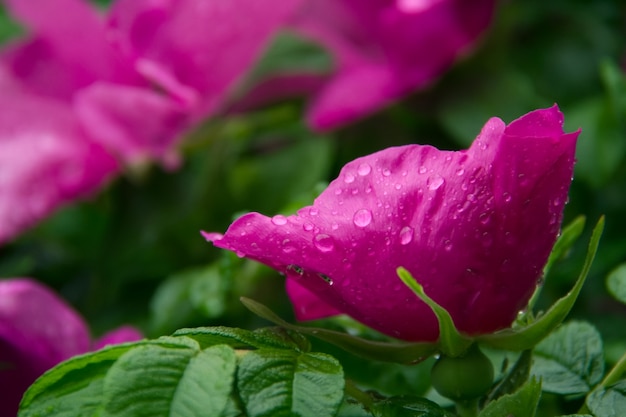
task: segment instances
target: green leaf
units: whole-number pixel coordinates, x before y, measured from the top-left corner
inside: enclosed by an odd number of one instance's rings
[[[593,391],[587,398],[586,405],[595,417],[623,417],[626,406],[626,380],[623,380],[615,384],[606,388],[601,388]]]
[[[574,321],[566,324],[559,328],[535,347],[534,354],[534,362],[532,368],[532,374],[542,379],[542,389],[547,392],[565,395],[580,395],[585,394],[600,381],[604,373],[604,359],[601,335],[590,323]]]
[[[376,403],[372,411],[373,415],[377,417],[446,417],[452,415],[437,404],[427,399],[411,396],[397,396],[385,399]]]
[[[597,250],[604,226],[604,217],[601,217],[593,231],[590,241],[587,254],[580,274],[574,286],[570,292],[556,302],[545,314],[526,326],[519,328],[502,330],[493,334],[480,336],[476,339],[487,345],[498,349],[511,350],[526,350],[532,348],[555,329],[565,318],[569,313],[575,302],[583,286],[590,269]]]
[[[204,348],[216,345],[225,344],[237,349],[242,348],[256,347],[258,341],[254,336],[252,331],[243,329],[218,326],[213,327],[206,327],[188,328],[180,329],[173,333],[172,337],[185,337],[190,338],[196,341]]]
[[[240,360],[237,376],[238,390],[249,417],[278,416],[322,417],[335,415],[343,399],[345,382],[342,368],[338,361],[331,356],[321,353],[301,353],[293,351],[283,350],[260,349],[246,353]]]
[[[103,393],[103,382],[106,374],[119,357],[138,347],[154,345],[186,347],[189,343],[182,339],[174,339],[166,337],[150,341],[146,340],[137,342],[109,346],[98,351],[74,357],[52,368],[39,378],[25,393],[20,406],[19,417],[32,416],[42,417],[49,416],[72,417],[79,415],[91,416],[101,409],[104,400]]]
[[[19,417],[26,417],[35,416],[40,417],[50,416],[67,417],[74,417],[78,415],[94,415],[101,406],[103,379],[109,369],[119,357],[137,345],[133,343],[111,346],[96,352],[74,357],[60,364],[48,371],[37,380],[25,393],[20,406]]]
[[[578,239],[582,233],[586,222],[584,216],[579,216],[565,227],[562,229],[561,233],[554,246],[550,254],[547,262],[544,268],[544,276],[547,276],[555,262],[562,258]]]
[[[622,303],[626,304],[626,263],[623,263],[611,271],[607,277],[606,284],[608,291],[614,298]]]
[[[105,378],[104,385],[104,409],[101,417],[115,416],[152,417],[165,416],[190,417],[202,415],[219,416],[226,407],[232,388],[236,365],[236,356],[234,350],[228,346],[220,345],[201,350],[197,344],[195,349],[184,346],[167,346],[155,344],[135,348],[123,355],[111,368]]]
[[[366,411],[361,404],[356,403],[352,402],[344,401],[341,406],[337,415],[337,417],[372,417],[371,413]]]
[[[500,417],[512,415],[516,417],[535,417],[537,407],[541,394],[541,382],[537,381],[536,379],[532,378],[517,391],[512,394],[505,395],[490,403],[480,412],[479,417]]]
[[[420,361],[433,354],[436,350],[436,344],[428,343],[406,343],[400,342],[396,343],[378,342],[364,339],[344,333],[320,328],[307,327],[294,325],[286,322],[265,306],[253,300],[242,297],[241,302],[251,311],[261,317],[282,327],[315,337],[337,346],[348,352],[362,357],[368,359],[386,362],[405,363],[412,363]]]
[[[203,327],[183,329],[178,330],[172,335],[175,337],[187,337],[195,340],[204,348],[220,344],[226,344],[236,349],[255,348],[266,348],[289,349],[304,351],[310,350],[310,344],[303,336],[296,332],[282,328],[267,328],[251,331],[243,329],[217,326],[218,327]]]
[[[522,352],[522,353],[516,362],[506,375],[501,379],[488,395],[486,403],[490,402],[506,394],[511,394],[521,387],[529,378],[532,360],[532,350],[527,350]]]
[[[412,276],[405,268],[399,267],[396,272],[404,284],[412,290],[419,299],[429,306],[436,316],[439,323],[439,333],[438,346],[445,355],[450,357],[454,357],[462,355],[472,343],[471,339],[463,336],[457,330],[449,313],[444,308],[439,305],[426,294],[423,288]]]

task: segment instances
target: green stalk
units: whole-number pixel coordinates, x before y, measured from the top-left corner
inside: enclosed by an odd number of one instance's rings
[[[352,380],[346,379],[345,391],[347,395],[353,398],[362,404],[367,410],[371,410],[374,406],[374,402],[371,396],[357,387]]]

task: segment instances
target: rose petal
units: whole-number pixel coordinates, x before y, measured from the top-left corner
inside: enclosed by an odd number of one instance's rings
[[[99,80],[122,82],[139,82],[138,78],[128,63],[124,61],[110,42],[101,17],[95,8],[84,1],[74,0],[8,0],[7,5],[13,16],[30,27],[33,37],[19,42],[3,52],[3,59],[20,79],[24,80],[30,92],[68,100],[76,90]]]
[[[533,112],[513,122],[511,132],[501,120],[494,118],[487,123],[469,150],[455,152],[441,151],[429,146],[413,145],[389,149],[349,162],[311,207],[300,209],[296,215],[268,217],[255,213],[244,215],[232,224],[222,239],[214,240],[214,244],[262,262],[284,273],[334,308],[384,333],[408,340],[435,340],[438,335],[437,322],[430,309],[399,281],[395,271],[400,266],[407,268],[432,298],[449,311],[459,330],[469,334],[487,333],[509,326],[531,295],[557,235],[573,169],[576,134],[562,133],[562,118],[556,107]],[[546,127],[529,136],[537,120],[542,120]]]
[[[44,372],[58,363],[72,356],[86,352],[90,347],[89,333],[85,324],[78,314],[52,291],[35,281],[25,278],[0,280],[0,367],[0,388],[3,400],[0,415],[15,416],[21,396],[28,386]]]
[[[115,153],[124,161],[131,164],[147,159],[159,159],[164,160],[181,139],[185,129],[189,126],[188,117],[183,108],[167,98],[146,89],[103,83],[97,83],[77,94],[75,98],[75,110],[84,128],[90,137]]]
[[[341,312],[329,305],[312,292],[295,280],[286,280],[286,290],[294,306],[295,315],[298,320],[302,321],[319,319],[341,314]]]
[[[5,94],[0,97],[0,106],[3,110],[0,114],[0,243],[3,243],[48,215],[62,205],[77,198],[82,198],[99,189],[119,169],[115,160],[98,145],[87,140],[69,109],[61,103],[51,100],[18,94]]]
[[[368,2],[348,0],[317,0],[307,2],[292,22],[294,28],[302,34],[323,45],[334,55],[337,67],[327,86],[328,91],[322,90],[309,110],[308,121],[317,129],[325,130],[342,126],[367,115],[413,91],[422,88],[444,72],[460,56],[472,46],[491,21],[495,6],[495,0],[483,0],[471,3],[455,0],[437,0],[416,2],[381,0]],[[372,75],[366,75],[374,69],[385,76],[380,80]],[[365,104],[359,103],[364,95]],[[353,74],[361,74],[354,79]]]
[[[196,113],[202,116],[212,112],[243,73],[249,69],[278,27],[293,11],[302,0],[291,0],[276,2],[267,2],[255,0],[231,0],[227,2],[207,2],[203,0],[162,1],[158,2],[143,0],[120,0],[115,3],[110,13],[110,25],[127,37],[125,42],[135,54],[143,59],[157,63],[162,72],[169,72],[173,80],[198,92],[203,100]],[[168,82],[160,85],[166,89],[175,84]]]
[[[123,326],[105,334],[100,338],[93,343],[93,350],[97,350],[101,349],[106,346],[128,342],[132,342],[140,340],[144,337],[142,333],[137,329],[131,326]]]

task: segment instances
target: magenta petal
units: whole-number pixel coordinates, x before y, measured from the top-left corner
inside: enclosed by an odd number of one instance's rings
[[[398,84],[393,73],[386,66],[370,65],[365,65],[343,71],[336,75],[315,98],[308,109],[307,121],[318,130],[329,130],[366,116],[395,100],[406,89]]]
[[[87,2],[78,0],[8,0],[9,9],[15,17],[25,23],[33,34],[32,38],[25,40],[3,52],[3,58],[12,69],[18,78],[22,79],[29,90],[35,93],[68,100],[76,90],[98,80],[135,82],[139,79],[133,72],[129,63],[124,61],[110,42],[110,37],[105,31],[103,20],[95,8]]]
[[[471,2],[455,0],[398,1],[310,0],[292,20],[293,27],[300,33],[324,46],[335,57],[336,69],[329,79],[327,90],[321,89],[320,96],[311,108],[308,120],[316,129],[327,129],[339,127],[367,115],[410,92],[424,87],[439,76],[472,47],[491,21],[495,6],[495,0],[482,0]],[[372,68],[385,75],[386,82],[373,81],[372,75],[366,75]]]
[[[97,83],[75,95],[75,104],[76,112],[84,128],[93,139],[116,154],[127,163],[133,163],[148,159],[166,159],[176,143],[182,138],[182,134],[187,126],[188,117],[181,106],[164,96],[142,88],[102,83]]]
[[[3,398],[0,416],[15,416],[21,396],[28,386],[44,372],[58,363],[72,356],[86,352],[90,347],[89,333],[85,323],[75,311],[49,289],[33,280],[24,278],[0,280],[0,378],[0,388]]]
[[[56,101],[17,94],[5,94],[0,99],[0,106],[3,110],[0,114],[0,244],[8,240],[48,215],[61,205],[88,195],[103,186],[110,177],[119,169],[114,159],[97,144],[89,142],[85,137],[69,108]]]
[[[431,297],[449,311],[459,330],[469,334],[487,333],[509,326],[532,294],[557,235],[573,169],[577,133],[563,134],[559,110],[554,108],[530,113],[507,126],[499,119],[490,119],[469,150],[455,152],[441,151],[429,146],[413,145],[387,149],[348,163],[338,176],[311,206],[299,210],[297,215],[268,217],[255,213],[244,215],[232,224],[222,239],[214,239],[214,244],[264,263],[282,272],[330,306],[386,334],[407,340],[428,341],[437,339],[438,331],[435,315],[397,278],[396,268],[402,266],[408,269]],[[535,131],[538,119],[543,121]]]
[[[295,280],[286,280],[286,289],[290,299],[294,307],[294,311],[297,319],[302,321],[319,319],[341,314],[341,312],[329,305],[312,292]]]
[[[137,329],[131,326],[123,326],[107,333],[93,343],[93,350],[98,350],[106,346],[128,342],[132,342],[140,340],[144,337],[142,333]]]
[[[162,70],[171,73],[169,79],[195,90],[203,97],[203,102],[197,113],[204,116],[214,110],[241,75],[249,69],[280,25],[302,0],[272,1],[246,0],[231,0],[227,2],[208,2],[204,0],[158,1],[134,0],[119,0],[111,11],[111,25],[128,36],[127,42],[138,57],[161,64]]]

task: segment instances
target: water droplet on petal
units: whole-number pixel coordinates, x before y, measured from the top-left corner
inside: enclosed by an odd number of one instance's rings
[[[334,195],[340,195],[342,193],[342,189],[338,188],[339,189],[336,189],[334,193],[336,194]]]
[[[400,239],[400,243],[403,245],[407,245],[408,244],[412,241],[414,232],[412,228],[408,226],[404,226],[400,231],[399,235]]]
[[[241,258],[245,257],[245,253],[244,253],[240,251],[236,251],[235,253],[237,257]]]
[[[305,223],[303,224],[303,228],[305,231],[309,231],[313,230],[314,227],[313,224],[309,223]]]
[[[371,222],[372,218],[372,212],[366,209],[360,209],[354,213],[353,220],[354,224],[359,227],[364,227],[368,226]]]
[[[312,216],[317,216],[319,214],[319,210],[316,208],[313,208],[309,209],[309,215]]]
[[[462,205],[460,204],[457,209],[458,212],[461,213],[468,209],[470,205],[471,204],[469,200],[467,201],[465,201]]]
[[[337,230],[339,227],[340,226],[336,223],[334,223],[331,225],[331,229],[333,230]]]
[[[383,169],[382,174],[383,176],[387,177],[391,175],[391,171],[388,169]]]
[[[461,176],[464,175],[465,171],[463,168],[460,168],[456,170],[456,174],[457,176]]]
[[[487,232],[484,232],[482,235],[481,239],[484,247],[490,247],[493,243],[493,239],[491,235]]]
[[[333,250],[334,246],[333,240],[329,235],[323,234],[319,234],[315,236],[314,240],[314,244],[317,248],[318,249],[323,252],[329,252]]]
[[[449,240],[445,240],[444,243],[444,250],[449,251],[451,251],[453,247],[452,242]]]
[[[439,188],[443,185],[445,181],[441,176],[437,175],[434,176],[429,178],[428,177],[427,184],[428,188],[433,191],[438,189]]]
[[[487,225],[490,223],[491,219],[491,215],[487,212],[483,212],[479,217],[480,224]]]
[[[344,177],[344,182],[347,183],[353,183],[355,180],[355,176],[353,174],[347,173]]]
[[[510,194],[508,192],[504,192],[506,193],[503,193],[503,196],[504,202],[508,203],[511,202],[512,198]]]
[[[292,245],[290,239],[284,239],[282,242],[283,248],[283,252],[286,253],[291,253],[296,249],[295,246]]]
[[[364,176],[368,175],[371,171],[371,167],[369,164],[365,163],[362,164],[358,166],[357,172],[359,175]]]
[[[422,166],[418,169],[419,174],[423,174],[426,173],[427,169],[426,167]]]
[[[271,222],[275,225],[283,225],[287,224],[287,219],[285,216],[281,215],[277,215],[273,217],[272,216]]]
[[[400,190],[402,188],[402,184],[398,183],[396,185],[395,183],[395,188],[396,190]]]

